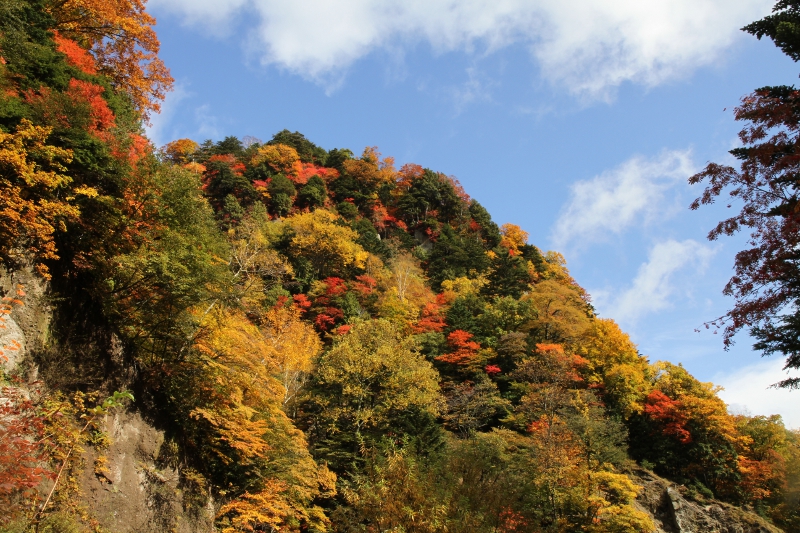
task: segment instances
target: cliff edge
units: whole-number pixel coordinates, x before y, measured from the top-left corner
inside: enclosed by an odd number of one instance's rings
[[[638,468],[633,471],[632,480],[643,488],[636,501],[637,508],[649,514],[656,525],[656,533],[782,533],[782,531],[755,514],[738,507],[714,500],[709,500],[703,503],[687,498],[685,487],[664,479],[645,469]]]

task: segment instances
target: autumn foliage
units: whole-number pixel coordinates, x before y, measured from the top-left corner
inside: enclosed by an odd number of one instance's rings
[[[157,56],[160,44],[153,28],[156,20],[145,11],[145,2],[141,0],[94,0],[90,1],[66,0],[52,4],[51,11],[61,40],[58,44],[69,60],[84,70],[89,63],[84,54],[75,49],[76,43],[93,55],[96,70],[110,80],[120,91],[128,94],[145,121],[151,113],[160,111],[160,102],[171,88],[173,80],[164,64]],[[70,39],[73,43],[67,44],[65,39]]]
[[[18,499],[21,492],[25,496],[31,497],[36,495],[36,488],[46,479],[53,479],[56,475],[47,465],[48,455],[41,439],[46,436],[46,424],[45,415],[31,399],[25,397],[25,391],[16,387],[7,386],[0,389],[4,400],[0,408],[0,499],[5,509],[19,511],[20,504]],[[5,520],[0,519],[0,525]]]
[[[693,184],[707,183],[705,190],[691,205],[692,210],[713,203],[726,192],[732,201],[744,202],[739,213],[720,222],[707,234],[710,240],[744,231],[750,231],[748,248],[737,253],[734,265],[734,274],[722,292],[735,298],[735,305],[730,311],[709,324],[723,327],[725,345],[730,346],[736,333],[743,329],[750,329],[760,340],[756,347],[768,354],[777,352],[786,355],[786,369],[800,368],[800,355],[796,340],[797,280],[799,276],[796,249],[800,241],[800,216],[793,183],[798,164],[794,151],[799,141],[800,121],[796,110],[800,94],[795,88],[782,86],[762,88],[745,97],[735,111],[735,118],[747,124],[738,135],[742,146],[730,152],[741,161],[740,169],[712,163],[688,180]],[[798,378],[787,378],[780,385],[791,388],[798,386]],[[775,318],[786,314],[784,319]]]
[[[0,259],[6,262],[21,258],[26,254],[31,254],[37,262],[37,270],[43,275],[48,276],[48,269],[44,261],[58,258],[54,234],[65,229],[65,223],[79,217],[79,209],[73,202],[75,195],[96,196],[94,189],[84,187],[70,188],[72,179],[64,173],[72,155],[70,151],[46,144],[51,129],[34,125],[28,121],[23,121],[14,133],[0,133],[0,209]]]
[[[672,437],[678,440],[682,444],[688,444],[691,440],[691,434],[685,427],[688,419],[679,401],[672,400],[659,390],[654,390],[647,396],[644,411],[651,419],[661,424],[664,436]]]
[[[97,66],[94,57],[84,48],[80,46],[77,42],[62,36],[56,30],[53,37],[57,50],[65,55],[67,63],[78,68],[82,72],[91,75],[97,74]]]
[[[437,357],[437,360],[447,363],[459,365],[468,365],[475,362],[480,345],[475,342],[470,340],[473,336],[471,333],[460,330],[455,330],[448,335],[447,342],[452,350],[451,352]]]
[[[176,140],[156,151],[144,134],[143,123],[157,108],[172,80],[159,58],[153,20],[140,0],[69,0],[47,4],[47,14],[25,0],[25,25],[0,20],[0,97],[6,114],[0,117],[0,260],[11,273],[32,267],[53,286],[51,336],[36,360],[46,385],[24,381],[18,368],[0,373],[0,499],[9,518],[45,531],[50,518],[60,516],[97,531],[106,525],[79,501],[82,451],[109,446],[105,413],[131,396],[119,392],[104,401],[102,391],[121,381],[138,390],[134,407],[169,427],[161,451],[178,478],[186,517],[213,506],[215,526],[219,531],[304,531],[526,532],[531,531],[650,532],[655,524],[634,503],[639,493],[632,461],[684,485],[688,495],[704,502],[713,497],[754,509],[788,530],[800,524],[795,505],[800,494],[800,438],[777,417],[731,416],[713,384],[700,382],[680,365],[649,361],[612,319],[596,317],[588,294],[571,275],[562,254],[537,248],[521,226],[497,223],[454,177],[413,163],[400,164],[369,146],[358,155],[347,149],[324,150],[298,132],[280,131],[271,139]],[[784,349],[774,331],[760,318],[793,305],[794,286],[779,284],[794,268],[783,234],[793,232],[793,204],[775,206],[757,196],[748,197],[755,212],[722,223],[716,234],[752,227],[764,240],[740,258],[730,289],[741,298],[735,327],[763,326],[768,346]],[[699,203],[712,201],[725,186],[744,192],[749,180],[790,174],[794,159],[760,141],[767,128],[785,128],[770,141],[785,148],[792,144],[794,91],[757,92],[738,112],[755,124],[742,139],[751,144],[743,174],[713,166],[696,179],[710,179],[710,189]],[[13,314],[11,293],[0,304],[2,316]],[[93,466],[98,480],[107,475],[102,459]],[[28,40],[25,50],[11,46],[21,34]],[[0,357],[19,345],[0,346]]]

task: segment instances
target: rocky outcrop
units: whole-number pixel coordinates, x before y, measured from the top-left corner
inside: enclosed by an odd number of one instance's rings
[[[84,469],[81,476],[82,499],[94,517],[105,529],[118,533],[202,533],[214,531],[213,523],[215,511],[213,501],[201,487],[191,485],[170,460],[170,442],[165,442],[164,433],[153,427],[136,412],[120,412],[107,416],[105,423],[110,445],[102,450],[90,449],[84,455]]]
[[[192,476],[190,471],[180,472],[164,434],[135,411],[114,411],[104,419],[106,438],[100,448],[87,447],[80,462],[80,471],[71,473],[78,479],[79,499],[88,513],[87,518],[105,530],[117,533],[199,533],[212,532],[215,511],[214,502],[204,487],[196,483],[198,476]],[[0,370],[22,377],[22,385],[13,387],[16,392],[28,398],[33,383],[40,387],[36,357],[37,353],[60,350],[62,346],[52,346],[50,331],[53,321],[53,310],[49,303],[48,285],[29,268],[9,272],[0,265],[0,296],[18,298],[22,302],[11,305],[11,313],[0,315],[0,349],[6,357],[0,356]],[[112,346],[112,356],[122,349]],[[24,292],[24,296],[18,296],[17,290]],[[46,492],[50,486],[45,486],[41,489]]]
[[[0,369],[10,373],[19,369],[19,365],[24,361],[30,351],[41,348],[46,344],[52,312],[48,304],[46,294],[49,285],[38,276],[29,267],[10,272],[0,266],[0,297],[17,300],[21,303],[10,303],[10,299],[3,302],[9,306],[11,313],[0,315],[0,350],[4,353],[0,358]],[[25,296],[19,296],[20,290]]]
[[[25,357],[26,351],[25,335],[17,323],[15,319],[9,316],[0,317],[0,370],[10,373],[12,370],[16,369]]]
[[[656,533],[781,533],[781,531],[758,516],[735,506],[712,500],[702,503],[689,499],[683,495],[682,487],[657,476],[651,472],[643,469],[636,469],[633,473],[634,482],[643,488],[635,503],[640,510],[649,513],[657,527]]]

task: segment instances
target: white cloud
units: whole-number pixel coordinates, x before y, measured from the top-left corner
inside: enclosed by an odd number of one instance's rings
[[[711,248],[690,239],[682,241],[669,240],[656,244],[649,253],[648,261],[640,266],[636,277],[629,288],[616,295],[608,291],[593,291],[595,306],[602,315],[613,318],[621,323],[633,324],[645,315],[668,308],[672,305],[671,297],[677,289],[673,279],[675,274],[682,270],[690,267],[698,271],[704,270],[715,251]]]
[[[573,94],[594,99],[608,99],[620,84],[629,80],[649,87],[689,73],[695,68],[718,61],[721,52],[734,41],[742,25],[768,14],[773,0],[543,0],[341,0],[334,2],[327,0],[150,0],[153,7],[183,14],[187,23],[203,26],[208,31],[219,34],[237,15],[252,14],[254,41],[264,62],[324,83],[340,81],[343,70],[374,50],[413,46],[420,42],[427,43],[438,53],[457,51],[488,53],[513,44],[527,46],[546,79],[565,87]]]
[[[689,151],[666,151],[652,160],[637,156],[630,159],[618,167],[589,180],[576,182],[571,187],[571,197],[555,224],[553,232],[553,241],[558,249],[564,249],[570,246],[577,248],[591,242],[604,240],[611,234],[618,234],[635,224],[640,224],[665,213],[665,194],[669,189],[686,180],[694,171]]]
[[[151,118],[151,124],[145,128],[147,137],[158,147],[159,147],[175,139],[175,132],[171,127],[175,115],[180,103],[191,95],[186,89],[185,85],[180,83],[176,83],[173,88],[172,92],[168,93],[165,99],[162,103],[160,113],[154,114]]]
[[[800,429],[800,410],[797,406],[800,399],[800,391],[790,391],[783,389],[773,389],[768,387],[790,376],[782,370],[783,360],[779,358],[769,358],[759,363],[741,368],[729,373],[719,373],[714,378],[714,383],[721,385],[725,389],[718,394],[728,404],[730,412],[754,415],[764,415],[781,414],[787,427]]]
[[[195,109],[195,121],[197,125],[197,133],[202,136],[213,139],[219,137],[220,133],[217,125],[218,123],[217,117],[211,113],[210,105],[204,104]]]
[[[198,137],[216,139],[220,138],[219,119],[208,104],[197,105],[191,103],[193,93],[187,90],[186,85],[182,83],[176,83],[173,91],[168,94],[161,107],[161,112],[152,116],[150,125],[145,128],[146,135],[152,141],[155,146],[160,147],[171,141],[184,137]],[[189,112],[193,113],[194,123],[193,129],[186,121],[177,120],[182,108],[189,108],[183,110],[184,113]]]
[[[179,13],[184,16],[185,23],[200,26],[205,30],[217,36],[223,36],[229,33],[231,21],[238,13],[249,6],[252,0],[149,0],[147,9],[151,12],[160,8]]]
[[[452,89],[452,95],[455,106],[456,114],[460,113],[469,104],[476,101],[491,101],[490,88],[496,85],[496,82],[484,75],[475,67],[469,67],[466,71],[467,77],[467,81],[459,87]]]

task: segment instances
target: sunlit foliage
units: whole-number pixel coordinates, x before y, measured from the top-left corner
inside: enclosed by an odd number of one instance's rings
[[[98,530],[99,522],[77,507],[78,477],[59,473],[79,468],[79,448],[105,443],[97,420],[105,405],[96,391],[127,382],[138,392],[135,407],[166,426],[170,460],[197,506],[213,505],[219,531],[317,531],[520,532],[524,531],[649,532],[654,524],[634,503],[640,490],[631,474],[634,461],[686,486],[687,495],[700,501],[714,497],[751,508],[788,530],[800,525],[800,439],[777,417],[731,416],[713,384],[699,382],[679,365],[649,361],[613,320],[595,316],[588,293],[572,278],[563,255],[528,244],[529,233],[513,223],[498,225],[452,176],[411,163],[400,166],[371,146],[358,157],[349,149],[324,150],[297,132],[283,130],[270,139],[175,140],[157,151],[143,135],[143,121],[156,109],[172,81],[159,59],[152,18],[139,0],[37,2],[0,0],[0,259],[7,270],[31,265],[52,283],[54,316],[48,348],[36,356],[48,386],[4,375],[0,409],[0,496],[11,519],[42,529],[56,512]],[[795,92],[771,92],[747,100],[739,113],[759,125],[765,108],[786,112]],[[778,342],[796,326],[788,319],[779,325],[760,322],[764,349],[790,353],[793,345]],[[711,179],[704,203],[741,176],[713,166],[695,179]],[[791,219],[791,202],[765,219],[737,219],[721,224],[717,235],[754,224]],[[743,277],[732,282],[742,305],[755,302]],[[778,309],[793,305],[791,283],[779,296]],[[12,314],[17,297],[5,294],[0,313]],[[760,147],[740,154],[747,165],[758,161]],[[741,320],[767,316],[768,305]],[[758,258],[739,267],[769,266]],[[759,142],[759,131],[749,130],[747,141]],[[19,345],[0,346],[0,357]]]

